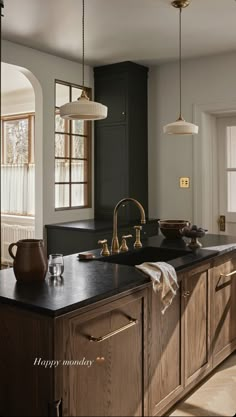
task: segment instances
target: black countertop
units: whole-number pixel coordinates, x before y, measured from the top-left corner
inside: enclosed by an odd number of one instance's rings
[[[95,302],[141,286],[145,284],[150,285],[150,279],[140,271],[133,267],[104,262],[100,262],[96,260],[88,261],[78,261],[77,254],[64,257],[65,267],[63,277],[56,280],[47,276],[44,282],[35,282],[24,284],[16,281],[12,268],[0,271],[0,302],[18,306],[25,309],[31,310],[54,317],[65,313],[91,304]],[[213,247],[213,250],[205,249],[201,249],[194,255],[190,250],[188,255],[180,257],[169,262],[174,266],[177,272],[195,265],[204,260],[209,259],[234,249],[231,245],[235,244],[236,250],[236,238],[227,236],[211,235],[206,235],[201,241],[204,248]],[[160,236],[156,236],[148,239],[145,243],[146,246],[169,248],[186,249],[185,242],[181,239],[174,241],[169,241]],[[99,257],[99,251],[96,250],[92,252]]]
[[[50,229],[51,228],[67,229],[72,230],[76,230],[90,232],[94,232],[107,230],[111,230],[113,227],[113,223],[112,221],[96,219],[86,219],[88,220],[84,220],[68,222],[59,223],[46,225],[45,227]],[[122,227],[129,227],[138,224],[140,224],[140,219],[135,220],[137,221],[128,222],[130,223],[119,222],[119,228]],[[146,223],[157,223],[157,219],[146,219]]]

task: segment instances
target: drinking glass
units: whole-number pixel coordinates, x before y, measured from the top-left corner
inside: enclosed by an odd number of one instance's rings
[[[50,275],[55,277],[60,276],[63,274],[64,270],[64,264],[63,255],[61,254],[50,254],[49,257],[48,268]]]

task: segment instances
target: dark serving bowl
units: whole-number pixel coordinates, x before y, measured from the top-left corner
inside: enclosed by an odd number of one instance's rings
[[[171,239],[182,238],[181,230],[185,227],[190,225],[190,222],[186,220],[159,220],[158,222],[162,233],[166,238],[167,239]]]

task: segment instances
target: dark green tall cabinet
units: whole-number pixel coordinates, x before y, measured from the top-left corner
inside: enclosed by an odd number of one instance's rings
[[[95,188],[95,219],[112,219],[114,206],[119,200],[125,197],[132,197],[140,201],[148,216],[148,171],[147,126],[147,82],[148,68],[131,62],[123,62],[116,64],[102,66],[94,68],[95,90],[95,100],[108,106],[108,117],[95,123],[95,176],[94,180]],[[119,211],[119,217],[128,222],[139,218],[139,213],[134,205],[130,204]]]

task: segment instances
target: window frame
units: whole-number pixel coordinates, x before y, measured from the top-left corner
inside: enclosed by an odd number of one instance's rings
[[[1,164],[4,165],[14,165],[14,163],[11,163],[7,162],[7,154],[5,151],[7,145],[6,144],[7,139],[5,134],[5,130],[4,126],[5,122],[13,121],[18,120],[28,119],[28,162],[22,164],[30,165],[31,164],[35,164],[35,136],[36,135],[32,134],[34,129],[35,129],[35,113],[33,112],[27,112],[25,113],[24,113],[8,115],[1,116],[1,125],[2,141],[1,152],[2,150],[1,160]]]
[[[24,113],[18,113],[3,115],[0,117],[1,123],[1,135],[2,139],[1,148],[1,166],[27,166],[27,173],[31,165],[35,166],[35,112],[26,112]],[[15,163],[7,162],[7,157],[6,144],[7,138],[5,134],[4,123],[9,121],[20,120],[22,119],[28,119],[28,162],[23,163],[19,162]],[[35,214],[24,213],[14,212],[6,212],[2,211],[2,215],[12,217],[10,216],[35,218]]]
[[[56,79],[55,78],[54,107],[54,191],[56,196],[56,185],[69,185],[69,206],[56,207],[56,202],[54,198],[54,210],[57,211],[73,210],[78,209],[91,208],[92,200],[92,177],[91,173],[92,163],[92,125],[91,121],[83,121],[86,125],[86,134],[73,133],[72,124],[72,120],[64,119],[65,125],[67,125],[68,129],[66,128],[64,132],[56,130],[56,116],[59,112],[60,107],[56,106],[56,88],[57,84],[63,85],[69,88],[69,100],[72,101],[72,88],[82,89],[83,86],[72,83]],[[72,143],[73,137],[79,137],[86,138],[85,144],[86,148],[86,157],[82,158],[72,157]],[[69,162],[69,181],[56,181],[55,175],[56,175],[56,160],[64,160]],[[73,161],[83,161],[87,162],[87,168],[84,167],[84,181],[72,181],[72,165]],[[85,205],[72,206],[72,185],[85,185],[84,190],[84,197]],[[56,155],[56,135],[64,135],[65,139],[65,156],[60,157]],[[86,94],[91,98],[92,92],[92,88],[85,87]],[[66,136],[69,140],[69,145],[66,144]]]

